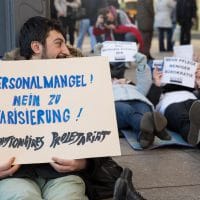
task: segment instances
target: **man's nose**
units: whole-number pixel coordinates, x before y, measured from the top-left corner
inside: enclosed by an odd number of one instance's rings
[[[61,49],[63,54],[70,55],[70,52],[65,43],[62,45],[62,49]]]

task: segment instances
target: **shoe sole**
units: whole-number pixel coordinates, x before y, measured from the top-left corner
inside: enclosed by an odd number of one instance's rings
[[[167,120],[163,115],[158,112],[152,112],[154,123],[156,132],[160,132],[165,129],[165,128],[167,125]]]
[[[140,123],[140,128],[142,132],[144,132],[153,133],[154,129],[153,119],[152,117],[152,113],[150,112],[146,112],[143,116]]]
[[[200,101],[195,101],[192,105],[189,112],[190,128],[189,133],[187,139],[189,144],[194,145],[196,145],[198,143],[198,139],[200,127],[200,114],[199,116],[200,110]]]

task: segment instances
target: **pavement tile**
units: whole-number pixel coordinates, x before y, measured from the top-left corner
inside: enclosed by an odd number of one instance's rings
[[[195,185],[197,186],[180,187],[176,187],[170,188],[171,187],[165,188],[157,188],[145,190],[140,190],[140,193],[148,200],[199,200],[200,198],[200,185]]]
[[[133,181],[136,188],[140,189],[144,189],[162,187],[172,187],[192,185],[199,185],[200,181],[200,162],[189,154],[184,152],[173,150],[166,150],[162,152],[164,153],[158,152],[157,155],[155,149],[152,154],[148,153],[148,154],[128,156],[114,157],[117,162],[124,167],[129,167],[133,172]]]

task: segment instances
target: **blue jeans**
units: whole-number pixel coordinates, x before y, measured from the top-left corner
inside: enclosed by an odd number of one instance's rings
[[[82,19],[80,22],[80,26],[79,33],[77,41],[77,48],[82,49],[82,46],[85,35],[88,34],[90,38],[91,51],[92,50],[94,50],[94,47],[96,43],[96,41],[95,37],[93,33],[93,28],[90,24],[90,19]]]
[[[115,102],[116,116],[117,119],[118,129],[124,129],[129,128],[133,129],[134,132],[139,133],[140,131],[140,123],[144,113],[153,111],[152,110],[151,108],[147,103],[137,100],[133,100],[129,101],[117,101]]]

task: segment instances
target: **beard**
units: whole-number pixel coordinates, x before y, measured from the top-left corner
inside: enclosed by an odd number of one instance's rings
[[[46,48],[47,47],[43,48],[42,55],[41,54],[41,59],[52,59],[57,58],[55,59],[66,58],[72,58],[73,56],[72,55],[68,55],[63,53],[59,53],[56,57],[50,57],[47,55],[47,51]]]

